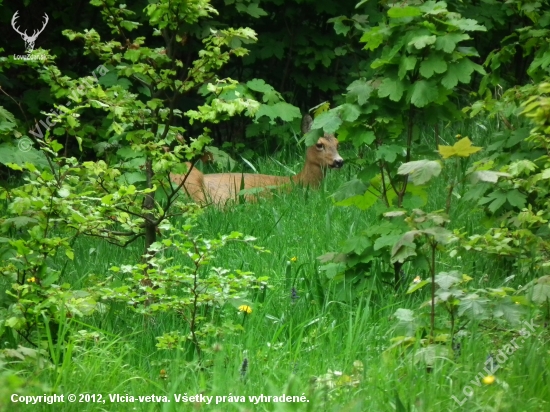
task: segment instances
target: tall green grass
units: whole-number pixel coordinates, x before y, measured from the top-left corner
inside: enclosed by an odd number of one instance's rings
[[[381,283],[352,302],[335,300],[331,285],[321,280],[316,257],[330,251],[337,251],[341,242],[377,221],[373,212],[334,206],[329,195],[355,171],[349,165],[340,171],[331,171],[319,191],[298,189],[250,204],[234,205],[223,211],[207,207],[196,228],[207,238],[235,230],[258,238],[256,243],[272,253],[258,253],[250,248],[231,246],[221,250],[213,265],[248,270],[259,276],[269,276],[271,289],[247,301],[254,311],[244,319],[230,302],[226,309],[237,323],[244,323],[244,332],[212,342],[212,353],[203,364],[197,364],[183,351],[157,351],[155,337],[165,332],[185,328],[177,316],[162,314],[149,319],[139,316],[123,304],[109,305],[91,318],[69,320],[71,337],[76,341],[70,356],[58,368],[33,366],[19,373],[38,394],[59,383],[58,393],[66,394],[101,394],[105,403],[76,403],[23,405],[11,403],[0,405],[4,410],[63,411],[438,411],[446,410],[483,411],[548,411],[550,404],[548,333],[540,326],[501,367],[493,385],[470,383],[484,367],[488,354],[495,353],[514,336],[503,334],[499,341],[473,321],[469,326],[458,355],[439,358],[430,370],[404,357],[387,356],[383,351],[390,345],[395,309],[402,307],[416,310],[428,295],[404,295]],[[137,262],[144,246],[138,242],[125,249],[120,249],[94,239],[81,238],[75,246],[76,262],[68,265],[61,281],[83,289],[95,286],[110,276],[109,267]],[[438,258],[439,270],[456,269],[471,275],[481,288],[501,282],[503,277],[494,272],[491,261],[475,256],[453,259],[441,253]],[[173,394],[228,396],[289,395],[306,396],[308,403],[262,403],[176,404]],[[464,228],[470,232],[479,231],[481,215],[467,205],[459,205],[451,210],[451,228]],[[170,403],[111,403],[108,394],[169,396]],[[446,182],[440,181],[432,187],[426,210],[442,209],[445,203]],[[259,166],[263,173],[284,174],[275,163],[267,161]],[[462,399],[465,385],[473,388],[473,395],[460,407],[450,396]],[[474,128],[467,133],[477,145],[485,139],[481,128]],[[300,167],[302,156],[280,158],[283,163]],[[443,143],[453,144],[455,131],[444,131]],[[405,268],[409,283],[416,274],[416,269],[408,264]],[[354,153],[343,148],[342,154],[352,157]],[[426,133],[427,144],[434,144]]]

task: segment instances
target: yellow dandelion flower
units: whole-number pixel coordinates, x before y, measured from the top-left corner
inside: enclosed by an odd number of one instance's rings
[[[239,312],[244,312],[242,313],[248,314],[252,313],[252,308],[250,306],[246,305],[242,305],[238,307]]]
[[[36,282],[36,278],[34,277],[32,277],[27,280],[29,283],[34,283]]]
[[[487,385],[489,385],[495,382],[495,377],[492,375],[486,375],[482,380],[483,383]]]
[[[289,260],[293,263],[297,262],[297,257],[293,257]]]

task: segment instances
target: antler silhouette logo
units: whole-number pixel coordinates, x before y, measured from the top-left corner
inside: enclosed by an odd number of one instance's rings
[[[16,28],[16,21],[18,17],[18,11],[16,11],[12,18],[11,23],[14,30],[19,34],[20,34],[25,43],[25,48],[27,53],[30,54],[34,50],[35,42],[40,33],[44,30],[49,20],[48,14],[44,13],[45,20],[41,29],[39,30],[35,30],[31,36],[27,35],[27,31],[21,32],[17,26]]]

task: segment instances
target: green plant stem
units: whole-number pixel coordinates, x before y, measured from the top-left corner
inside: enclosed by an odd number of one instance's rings
[[[433,342],[434,333],[435,325],[435,256],[437,244],[436,242],[431,242],[431,249],[432,253],[431,258],[431,280],[432,284],[431,291],[431,308],[430,329],[430,342]]]

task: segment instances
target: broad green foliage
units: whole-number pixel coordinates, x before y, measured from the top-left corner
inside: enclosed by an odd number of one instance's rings
[[[360,175],[367,188],[372,187],[386,205],[392,204],[401,207],[408,191],[408,182],[399,177],[397,168],[401,162],[410,162],[415,155],[428,152],[429,148],[420,144],[419,126],[438,122],[442,120],[456,120],[460,118],[460,113],[454,103],[459,83],[470,83],[474,72],[485,74],[484,68],[471,60],[479,55],[474,49],[464,43],[471,39],[469,33],[486,30],[472,19],[464,19],[458,13],[448,11],[446,2],[429,1],[424,3],[415,2],[405,7],[400,4],[391,6],[387,11],[387,17],[376,25],[365,30],[360,40],[371,53],[370,66],[373,70],[369,80],[359,78],[349,85],[345,103],[329,111],[314,123],[313,128],[322,128],[326,133],[339,129],[342,140],[350,141],[357,147],[367,144],[373,146],[376,154],[376,167],[367,167]],[[359,205],[365,204],[361,199],[357,199]],[[364,196],[361,192],[354,196]],[[347,205],[355,203],[348,201]]]
[[[343,104],[316,118],[312,128],[332,132],[339,129],[340,139],[353,142],[355,147],[370,146],[374,153],[374,164],[366,166],[364,159],[357,163],[363,167],[353,184],[344,185],[334,196],[340,206],[357,206],[363,210],[377,205],[379,199],[387,207],[419,208],[426,204],[427,193],[422,186],[441,173],[441,163],[436,160],[413,160],[415,156],[430,152],[430,148],[420,143],[420,126],[445,120],[458,120],[461,116],[451,97],[455,96],[458,83],[469,83],[473,72],[485,73],[482,67],[471,59],[477,55],[476,50],[462,43],[472,39],[467,33],[486,30],[482,25],[448,10],[445,2],[429,1],[425,3],[415,2],[404,7],[400,4],[390,5],[386,17],[375,26],[366,29],[360,40],[371,53],[370,66],[374,72],[369,80],[359,79],[350,84]],[[439,146],[444,159],[456,155],[467,157],[479,150],[466,138],[451,147]],[[394,259],[387,256],[381,260],[393,266],[394,284],[399,284],[401,268],[406,258]],[[396,238],[384,245],[389,249],[395,244]],[[399,236],[402,232],[398,229],[390,236]],[[369,253],[371,260],[382,255]],[[366,234],[373,243],[372,234]]]
[[[194,234],[194,245],[168,237],[162,244],[155,241],[158,235],[171,233],[170,218],[192,219],[201,211],[196,205],[182,203],[182,185],[171,185],[169,172],[189,172],[183,161],[195,159],[210,141],[208,129],[196,137],[187,136],[180,120],[219,122],[241,113],[253,117],[260,106],[248,90],[270,96],[266,101],[282,104],[282,98],[268,85],[256,80],[241,94],[237,81],[219,78],[217,73],[232,57],[244,57],[248,51],[242,46],[256,41],[255,33],[249,28],[224,28],[208,34],[202,41],[202,49],[190,64],[181,61],[174,49],[175,41],[183,42],[182,23],[193,24],[216,13],[208,1],[157,2],[146,7],[150,30],[165,40],[163,47],[148,47],[144,37],[129,37],[142,24],[131,20],[135,14],[117,1],[94,2],[113,34],[122,40],[104,41],[94,28],[81,33],[70,30],[63,31],[69,39],[83,41],[85,54],[93,54],[103,62],[90,76],[76,78],[63,74],[53,61],[46,62],[36,70],[42,81],[50,87],[55,109],[45,113],[46,122],[39,124],[25,136],[13,114],[2,108],[1,131],[8,141],[0,147],[0,161],[14,171],[23,172],[24,183],[17,187],[0,189],[0,197],[6,204],[0,223],[0,274],[11,285],[9,305],[0,311],[0,336],[9,329],[32,344],[49,350],[49,355],[56,365],[69,345],[68,328],[72,318],[90,315],[99,308],[97,291],[75,290],[63,280],[64,265],[58,263],[62,256],[74,260],[73,244],[79,236],[95,236],[122,248],[143,237],[146,263],[139,267],[144,285],[150,286],[132,294],[132,299],[148,307],[156,297],[169,301],[176,299],[160,284],[158,266],[168,262],[154,257],[173,244],[181,252],[186,252],[197,265],[190,273],[188,267],[170,267],[180,277],[169,282],[186,282],[191,272],[195,285],[213,286],[213,278],[207,271],[210,257],[227,240],[239,238],[238,233],[213,241]],[[250,273],[228,274],[227,269],[217,269],[219,273],[221,296],[213,291],[200,301],[196,299],[190,303],[194,311],[207,300],[220,311],[230,298],[242,297],[255,281]],[[176,103],[186,92],[201,87],[208,96],[206,102],[195,110],[182,111]],[[77,146],[79,151],[92,147],[105,160],[81,161],[69,156],[69,145]],[[190,236],[191,226],[186,225],[173,236]],[[20,144],[25,141],[32,142],[41,150],[27,150]],[[294,112],[285,107],[275,115],[293,116]],[[11,136],[19,138],[19,154],[11,144]],[[163,310],[177,312],[182,308],[163,304]],[[190,352],[201,349],[198,339],[194,339]],[[199,320],[195,316],[191,332],[199,331]],[[186,289],[182,289],[180,297],[185,300]]]
[[[252,273],[239,270],[233,271],[211,265],[218,250],[230,242],[250,242],[256,239],[235,232],[217,239],[205,239],[192,233],[195,223],[190,220],[180,228],[172,227],[168,222],[161,227],[168,235],[161,241],[150,245],[147,263],[111,267],[111,272],[131,275],[129,284],[117,287],[115,282],[107,287],[98,288],[97,292],[103,297],[103,301],[121,301],[133,307],[137,313],[147,316],[168,312],[176,314],[185,326],[175,331],[167,332],[158,338],[157,348],[162,349],[188,349],[190,344],[199,356],[210,347],[212,338],[220,339],[227,333],[233,333],[243,329],[241,325],[233,325],[230,320],[225,320],[226,314],[225,306],[234,307],[231,303],[244,302],[247,298],[248,291],[267,287],[266,278],[255,278]],[[172,248],[178,256],[185,256],[188,261],[183,265],[166,256]],[[212,322],[212,318],[218,318],[219,322]]]

